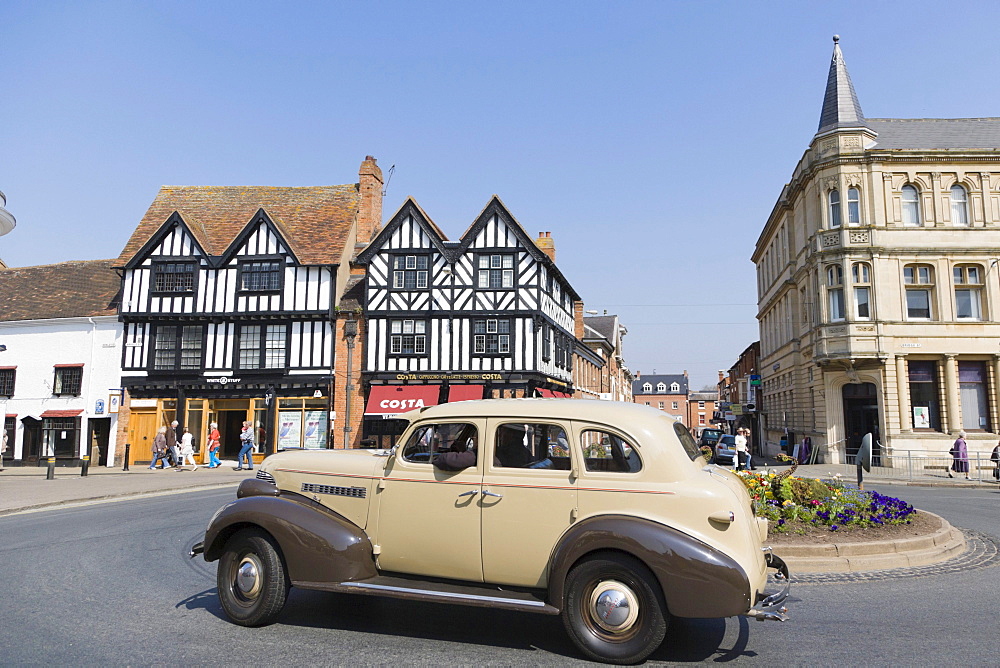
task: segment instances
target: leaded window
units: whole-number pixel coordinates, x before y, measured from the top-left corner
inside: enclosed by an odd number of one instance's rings
[[[506,289],[515,287],[514,282],[514,254],[484,254],[479,256],[478,265],[477,284],[478,288],[493,289]]]
[[[59,395],[80,396],[82,387],[82,373],[83,367],[78,365],[71,365],[67,366],[58,366],[54,368],[53,395]]]
[[[510,321],[506,319],[475,319],[473,324],[474,344],[474,353],[479,354],[510,354]]]
[[[396,355],[421,355],[427,353],[426,340],[426,321],[405,319],[403,320],[390,320],[390,353]]]
[[[0,369],[0,396],[8,397],[12,397],[14,393],[16,373],[16,369],[12,368],[7,368],[5,369]]]
[[[393,257],[393,288],[407,290],[426,289],[428,285],[428,273],[429,258],[425,255],[398,255]]]
[[[240,329],[239,344],[239,365],[241,369],[281,369],[286,366],[287,352],[287,335],[288,329],[286,325],[242,325]]]
[[[192,293],[195,288],[195,275],[196,266],[194,262],[154,262],[153,267],[153,291],[159,293]]]
[[[273,292],[281,289],[283,272],[281,260],[258,260],[240,263],[240,290],[247,292]]]
[[[154,358],[153,369],[158,370],[196,370],[202,368],[202,358],[204,335],[203,327],[199,325],[190,326],[161,326],[156,329],[154,340]]]

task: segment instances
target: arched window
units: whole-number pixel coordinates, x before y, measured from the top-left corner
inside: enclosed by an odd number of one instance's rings
[[[956,184],[950,188],[951,216],[953,224],[957,226],[969,226],[968,203],[968,199],[966,190],[962,185]]]
[[[841,226],[841,208],[839,191],[835,189],[830,191],[828,196],[829,200],[829,224],[830,228],[836,228]]]
[[[848,211],[848,225],[858,225],[861,223],[860,206],[860,189],[853,187],[848,189],[847,207]]]
[[[852,280],[854,293],[855,311],[855,317],[859,320],[867,320],[871,319],[871,309],[870,268],[867,263],[854,263],[852,266]]]
[[[902,214],[903,224],[909,226],[917,226],[921,225],[920,218],[919,194],[915,186],[907,184],[903,186],[901,190]]]
[[[845,315],[843,291],[843,269],[838,265],[831,265],[827,267],[827,286],[829,313],[829,321],[841,321],[845,319]]]
[[[643,391],[644,393],[648,393],[652,392],[652,387],[651,383],[646,382],[648,383],[644,383],[643,387]]]

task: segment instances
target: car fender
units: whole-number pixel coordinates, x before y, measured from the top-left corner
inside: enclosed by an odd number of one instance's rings
[[[548,603],[560,609],[564,608],[566,576],[575,563],[589,554],[602,551],[615,551],[629,554],[642,561],[658,580],[670,614],[680,617],[715,618],[745,614],[751,607],[753,594],[747,574],[738,563],[722,552],[676,529],[650,520],[620,515],[603,515],[583,520],[570,528],[555,547],[550,563]]]
[[[221,556],[228,538],[241,528],[258,527],[274,537],[283,556],[292,585],[307,586],[311,584],[334,583],[368,578],[377,575],[371,542],[363,530],[341,516],[309,498],[295,493],[280,492],[272,485],[255,480],[248,480],[241,484],[238,499],[222,507],[212,519],[205,533],[204,554],[205,561],[215,561]]]

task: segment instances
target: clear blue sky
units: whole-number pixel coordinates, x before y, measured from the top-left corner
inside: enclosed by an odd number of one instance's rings
[[[620,314],[629,331],[624,349],[629,367],[647,374],[689,372],[695,389],[712,382],[757,337],[755,274],[748,257],[776,198],[816,129],[834,35],[838,34],[863,109],[868,117],[1000,117],[999,3],[944,6],[937,2],[743,3],[683,2],[59,2],[3,0],[0,4],[0,186],[19,225],[0,241],[0,256],[12,267],[117,256],[161,185],[306,185],[353,183],[365,154],[375,155],[384,170],[396,165],[385,203],[386,219],[412,195],[450,238],[457,238],[496,192],[531,235],[551,230],[560,267],[590,308]]]

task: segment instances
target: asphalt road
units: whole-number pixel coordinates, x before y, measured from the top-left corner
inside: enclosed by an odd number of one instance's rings
[[[224,620],[215,592],[214,565],[185,557],[215,509],[233,497],[231,490],[181,494],[0,517],[0,664],[127,665],[206,665],[471,664],[482,665],[581,663],[557,617],[293,590],[280,622],[266,628],[244,629]],[[673,620],[665,642],[649,663],[730,662],[776,665],[997,665],[1000,661],[1000,635],[996,632],[1000,567],[963,572],[861,583],[793,585],[789,622],[784,624],[737,620]],[[956,525],[1000,536],[1000,492],[993,490],[880,486],[875,488],[943,516]]]

